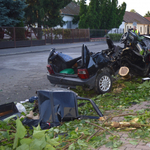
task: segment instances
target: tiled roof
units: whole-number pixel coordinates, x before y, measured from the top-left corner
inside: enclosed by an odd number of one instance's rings
[[[149,21],[142,16],[140,14],[126,11],[123,19],[125,22],[130,23],[137,22],[137,24],[150,24],[150,21]]]
[[[74,2],[70,2],[69,4],[59,11],[61,11],[61,14],[70,15],[79,15],[80,6],[79,6],[75,3]]]
[[[145,17],[146,19],[150,21],[150,17]]]

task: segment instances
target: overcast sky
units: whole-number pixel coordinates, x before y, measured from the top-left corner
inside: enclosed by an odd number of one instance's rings
[[[144,16],[149,10],[150,12],[150,0],[118,0],[118,5],[123,4],[121,3],[126,2],[127,5],[126,10],[127,11],[131,11],[129,10],[133,9],[141,15]],[[89,3],[89,0],[87,0],[87,3]]]

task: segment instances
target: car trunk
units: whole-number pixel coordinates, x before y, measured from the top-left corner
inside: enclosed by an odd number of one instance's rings
[[[55,75],[59,75],[62,76],[60,75],[64,76],[65,75],[70,76],[74,76],[76,77],[77,75],[77,71],[79,63],[80,65],[81,57],[75,58],[76,59],[71,59],[68,61],[64,60],[66,59],[64,58],[59,55],[57,55],[54,60],[48,62],[51,66],[53,70]]]

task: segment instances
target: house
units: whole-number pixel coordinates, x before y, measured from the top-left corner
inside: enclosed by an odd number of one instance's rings
[[[148,20],[144,17],[137,13],[130,12],[126,11],[124,16],[123,21],[121,26],[124,27],[124,32],[128,32],[127,31],[129,28],[133,28],[133,22],[136,22],[137,24],[137,29],[139,30],[140,34],[150,34],[150,21]]]
[[[62,9],[60,10],[61,14],[62,18],[63,16],[63,21],[67,22],[65,23],[67,24],[64,24],[62,28],[67,29],[73,29],[78,28],[78,24],[73,24],[72,21],[75,15],[79,15],[80,6],[73,2],[70,2],[69,4]],[[57,26],[58,28],[61,26]]]
[[[150,17],[144,17],[149,21],[150,21]]]

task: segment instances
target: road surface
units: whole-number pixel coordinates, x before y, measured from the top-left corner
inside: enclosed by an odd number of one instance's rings
[[[37,52],[35,49],[33,53],[33,49],[36,47],[23,48],[0,50],[0,104],[2,104],[10,102],[16,102],[23,101],[30,98],[31,97],[36,95],[36,91],[45,89],[49,90],[54,89],[59,89],[61,88],[50,84],[47,78],[47,71],[46,67],[47,63],[47,60],[49,53],[50,46],[44,46],[48,49],[47,50],[43,48],[42,46],[40,51],[39,48]],[[66,44],[66,48],[64,44],[62,44],[62,48],[61,49],[61,45],[51,45],[55,47],[56,47],[56,51],[60,52],[60,51],[73,57],[74,58],[78,56],[81,56],[81,49],[82,43],[78,43],[80,44]],[[90,51],[95,52],[97,52],[107,48],[108,46],[103,41],[102,43],[96,42],[92,44],[90,41],[87,45]],[[20,53],[24,49],[28,49],[28,51],[26,52]],[[30,49],[32,52],[29,51]],[[44,49],[43,51],[41,50]]]

